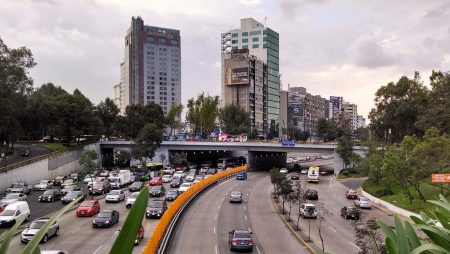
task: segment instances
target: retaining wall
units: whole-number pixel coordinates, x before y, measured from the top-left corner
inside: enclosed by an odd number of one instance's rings
[[[391,211],[394,213],[404,217],[408,218],[412,215],[419,217],[420,217],[420,215],[409,211],[402,208],[396,206],[390,203],[373,196],[370,194],[366,192],[361,188],[361,191],[363,195],[371,200],[371,202],[375,204]]]

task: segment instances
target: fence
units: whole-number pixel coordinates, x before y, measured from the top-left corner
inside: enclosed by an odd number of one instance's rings
[[[162,217],[153,231],[152,235],[146,245],[142,253],[149,254],[155,253],[169,224],[176,214],[184,204],[187,201],[194,195],[201,190],[207,186],[217,181],[222,178],[226,177],[240,171],[244,171],[248,168],[245,166],[241,166],[226,171],[222,171],[207,178],[198,183],[195,184],[186,191],[179,196],[168,208]]]

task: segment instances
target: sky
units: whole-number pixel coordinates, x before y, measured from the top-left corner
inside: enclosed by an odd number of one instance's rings
[[[120,64],[124,58],[124,38],[133,16],[141,16],[147,25],[179,29],[181,33],[182,104],[203,91],[211,95],[220,95],[220,33],[240,27],[240,18],[255,18],[280,34],[280,70],[283,88],[298,86],[306,87],[309,94],[325,96],[342,96],[345,100],[358,105],[358,113],[366,117],[374,105],[374,95],[379,87],[404,76],[413,77],[415,71],[419,71],[426,85],[432,70],[450,71],[450,2],[445,0],[424,1],[420,0],[403,1],[399,0],[344,0],[338,1],[318,0],[135,0],[2,0],[0,8],[0,38],[11,48],[25,46],[31,50],[38,65],[29,72],[36,88],[49,81],[71,92],[77,88],[95,103],[113,95],[113,88],[120,80]]]

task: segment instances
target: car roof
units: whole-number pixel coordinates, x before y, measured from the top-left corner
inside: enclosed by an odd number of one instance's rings
[[[248,233],[249,235],[250,231],[246,229],[245,229],[234,229],[234,233]]]

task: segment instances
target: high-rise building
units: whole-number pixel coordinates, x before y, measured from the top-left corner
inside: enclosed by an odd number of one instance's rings
[[[363,115],[359,115],[357,116],[358,122],[358,128],[365,128],[366,126],[366,120]]]
[[[249,49],[233,49],[231,52],[230,57],[223,60],[224,76],[224,96],[222,102],[226,105],[237,105],[242,107],[248,112],[250,112],[251,123],[251,127],[257,130],[260,137],[265,137],[267,134],[267,114],[264,99],[266,93],[267,95],[267,81],[265,78],[267,70],[266,64],[255,56],[249,54]]]
[[[343,101],[343,97],[334,96],[330,96],[330,111],[329,113],[330,119],[334,119],[336,121],[338,120],[340,113],[342,110]]]
[[[283,131],[284,130],[288,130],[288,91],[282,90],[280,90],[280,97],[279,116],[279,136],[282,137]]]
[[[342,112],[344,117],[345,123],[349,126],[352,131],[357,129],[358,127],[358,121],[357,106],[358,105],[347,102],[344,102],[342,106]]]
[[[222,97],[225,97],[225,76],[224,61],[231,57],[232,49],[249,49],[249,55],[252,55],[263,61],[267,66],[267,71],[265,75],[267,82],[267,93],[264,99],[265,103],[264,107],[267,108],[267,121],[270,133],[278,135],[279,120],[280,86],[279,61],[279,34],[273,30],[269,28],[257,21],[251,18],[241,19],[241,27],[222,33],[221,38],[222,68]]]
[[[124,42],[125,46],[125,50],[124,61],[121,65],[121,80],[119,84],[114,87],[114,100],[120,109],[122,114],[125,110],[126,106],[133,104],[140,104],[145,105],[149,103],[155,103],[160,105],[166,115],[172,105],[181,103],[181,64],[180,31],[178,30],[144,25],[144,22],[141,17],[132,17],[131,26],[127,31]]]

